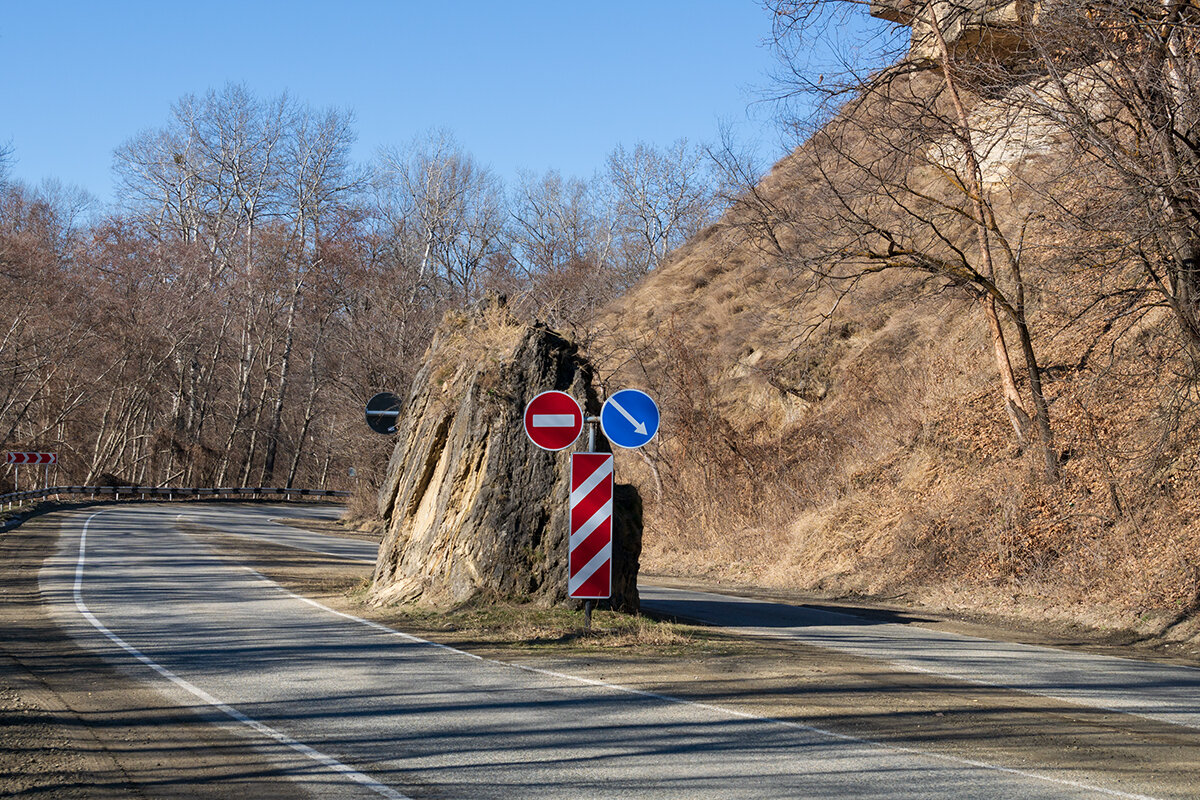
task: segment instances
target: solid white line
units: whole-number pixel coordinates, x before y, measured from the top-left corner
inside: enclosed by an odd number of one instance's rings
[[[328,613],[415,644],[432,647],[483,663],[663,702],[695,708],[735,718],[777,725],[839,741],[863,745],[891,752],[906,754],[1092,792],[1125,800],[1159,800],[1151,796],[1125,792],[985,762],[879,742],[795,722],[773,718],[625,686],[520,664],[492,660],[445,645],[420,638],[334,609],[290,591],[250,567],[242,568],[287,596]],[[79,559],[76,572],[75,589],[76,606],[87,620],[109,639],[161,675],[237,721],[292,748],[388,798],[403,800],[411,799],[320,752],[248,717],[177,676],[142,654],[110,631],[92,615],[83,602],[81,593],[86,535],[91,522],[101,511],[88,518],[81,534]]]
[[[735,718],[777,725],[844,742],[863,745],[897,753],[916,756],[962,766],[966,766],[1092,792],[1125,800],[1161,800],[1152,796],[1126,792],[970,759],[875,741],[786,720],[779,719],[607,682],[525,665],[488,659],[447,645],[423,639],[394,629],[380,623],[360,618],[331,608],[311,599],[292,592],[250,567],[242,567],[286,596],[326,612],[410,642],[439,649],[480,662],[593,687],[678,705],[700,709]]]
[[[572,428],[576,423],[576,417],[571,414],[534,414],[532,417],[532,426],[539,428]]]
[[[882,656],[875,653],[871,657],[885,662],[899,671],[933,675],[974,685],[1011,691],[1035,697],[1046,697],[1104,712],[1144,718],[1190,728],[1197,728],[1194,723],[1170,719],[1167,711],[1158,712],[1103,705],[1092,699],[1073,697],[1067,693],[1057,693],[1051,689],[1031,689],[1012,684],[992,681],[934,667],[927,667],[892,659],[906,656]],[[729,626],[727,630],[742,635],[796,642],[844,653],[863,655],[863,647],[836,642],[818,641],[802,633],[798,634],[787,629],[773,630],[762,628]],[[950,635],[954,641],[996,644],[993,640],[971,635],[955,633]],[[717,600],[744,602],[753,602],[746,598],[703,592],[693,593]],[[1066,651],[1034,645],[1008,643],[1022,649],[1029,648],[1062,656]],[[1145,662],[1122,657],[1101,655],[1094,658],[1145,666]],[[1170,669],[1200,671],[1200,667],[1172,664]]]
[[[105,511],[93,513],[85,522],[80,535],[79,553],[74,580],[74,599],[76,608],[89,623],[109,640],[163,677],[214,708],[247,727],[294,750],[389,800],[412,800],[388,786],[297,740],[246,715],[192,684],[149,658],[106,627],[90,610],[83,599],[82,591],[86,553],[86,538],[92,520]]]

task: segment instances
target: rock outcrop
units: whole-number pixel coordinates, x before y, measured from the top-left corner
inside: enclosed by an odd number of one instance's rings
[[[940,50],[930,21],[936,18],[948,48],[957,54],[985,51],[994,57],[1009,58],[1016,56],[1027,46],[1025,36],[1030,27],[1036,23],[1039,3],[1034,0],[871,0],[870,15],[913,28],[909,58],[921,60],[941,60]]]
[[[544,326],[523,325],[512,318],[500,301],[491,301],[466,314],[448,314],[430,347],[398,423],[398,440],[379,499],[379,511],[387,526],[377,562],[371,594],[374,603],[416,602],[433,605],[459,604],[479,595],[549,605],[566,602],[569,474],[568,453],[539,450],[524,434],[523,416],[526,403],[541,391],[556,389],[575,396],[589,416],[599,413],[600,403],[593,382],[593,369],[574,344]],[[636,579],[641,548],[642,515],[640,497],[634,487],[617,485],[614,500],[613,608],[632,612],[638,609]],[[609,449],[598,432],[596,450]],[[574,446],[583,450],[587,442],[586,432]]]

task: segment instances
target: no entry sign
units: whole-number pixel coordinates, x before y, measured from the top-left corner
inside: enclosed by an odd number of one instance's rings
[[[554,390],[544,392],[534,397],[526,407],[524,418],[525,431],[534,444],[543,449],[553,451],[565,449],[575,442],[581,432],[583,424],[583,415],[579,404],[569,395],[563,392]]]
[[[608,599],[612,592],[613,455],[604,453],[576,453],[572,455],[571,480],[568,596],[577,599]]]
[[[53,453],[27,452],[7,452],[7,464],[39,464],[48,465],[57,463],[57,455]]]

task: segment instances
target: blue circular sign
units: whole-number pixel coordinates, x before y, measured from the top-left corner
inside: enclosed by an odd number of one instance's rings
[[[660,423],[660,412],[655,402],[647,393],[634,389],[625,389],[614,394],[603,405],[600,416],[600,424],[605,435],[612,444],[629,449],[640,447],[652,440],[658,431]]]

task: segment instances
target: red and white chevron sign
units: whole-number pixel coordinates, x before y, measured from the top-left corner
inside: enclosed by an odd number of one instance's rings
[[[57,464],[57,455],[53,453],[25,452],[7,452],[7,464]]]
[[[576,599],[608,599],[612,592],[613,455],[604,453],[576,453],[572,455],[571,479],[568,595]]]

